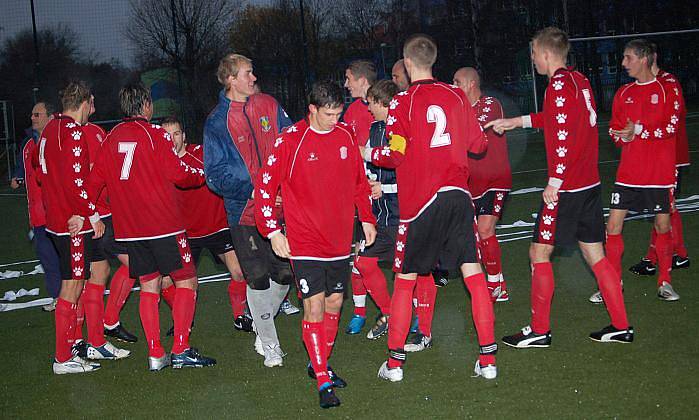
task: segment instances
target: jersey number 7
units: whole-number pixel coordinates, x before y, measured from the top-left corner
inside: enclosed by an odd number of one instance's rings
[[[123,162],[121,171],[120,180],[128,180],[133,161],[135,151],[137,144],[136,142],[118,142],[118,153],[124,153],[125,157]]]

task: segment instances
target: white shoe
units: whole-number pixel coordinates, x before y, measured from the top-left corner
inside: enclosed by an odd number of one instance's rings
[[[478,359],[476,361],[474,369],[475,377],[482,377],[488,380],[497,378],[497,369],[496,365],[490,364],[486,366],[481,366]]]
[[[45,312],[51,312],[55,311],[56,307],[57,299],[54,298],[51,303],[48,304],[41,307],[41,310]]]
[[[262,356],[265,356],[265,351],[264,353],[262,342],[258,334],[256,337],[254,344],[254,348],[257,353]]]
[[[403,377],[403,372],[402,367],[388,368],[386,360],[381,366],[378,372],[378,376],[379,378],[387,380],[391,382],[395,382],[402,381]]]
[[[270,367],[283,366],[283,355],[285,355],[279,345],[265,345],[263,351],[264,349],[264,358],[265,356],[264,364],[266,367]]]
[[[288,298],[283,301],[282,302],[280,306],[279,311],[285,314],[286,315],[292,315],[300,313],[300,309],[289,302]]]
[[[118,348],[107,341],[103,345],[99,347],[95,347],[89,344],[87,350],[87,358],[93,360],[116,360],[125,358],[129,356],[131,352],[128,350]]]
[[[60,363],[54,360],[53,366],[53,370],[54,374],[58,374],[83,373],[92,371],[100,369],[100,364],[87,361],[83,359],[76,355],[72,358],[67,361]]]
[[[603,304],[604,302],[603,298],[600,291],[597,291],[588,298],[589,302],[595,304]]]
[[[658,289],[658,296],[661,300],[668,301],[676,301],[680,299],[680,297],[674,290],[670,283],[664,282]]]

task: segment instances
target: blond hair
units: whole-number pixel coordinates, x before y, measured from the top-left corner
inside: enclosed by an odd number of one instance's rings
[[[221,59],[216,73],[219,83],[225,86],[229,76],[236,77],[242,64],[252,64],[252,60],[240,54],[230,53],[225,56]]]
[[[568,35],[562,30],[556,27],[547,27],[537,32],[534,36],[532,41],[536,42],[537,46],[546,49],[563,58],[566,58],[570,49],[570,43],[568,39]]]
[[[437,46],[435,41],[430,36],[423,34],[416,34],[409,37],[405,44],[404,43],[403,54],[404,58],[409,58],[416,67],[423,68],[431,68],[436,61],[437,55]]]

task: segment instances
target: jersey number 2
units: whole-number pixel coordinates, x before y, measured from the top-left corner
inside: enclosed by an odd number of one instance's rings
[[[120,178],[122,180],[128,180],[133,161],[135,150],[137,143],[135,142],[118,142],[118,152],[125,154],[124,163],[123,161]]]
[[[437,105],[430,105],[427,110],[426,118],[428,123],[435,123],[435,129],[430,144],[430,148],[434,148],[451,145],[450,133],[445,133],[447,120],[443,109]]]

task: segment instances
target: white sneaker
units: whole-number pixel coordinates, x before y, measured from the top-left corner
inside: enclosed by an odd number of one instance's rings
[[[595,304],[603,304],[604,302],[603,298],[600,291],[597,291],[588,298],[589,302]]]
[[[57,302],[57,299],[53,299],[51,303],[48,304],[41,307],[41,310],[45,312],[51,312],[55,311]]]
[[[378,376],[379,378],[387,380],[391,382],[395,382],[402,381],[403,377],[403,372],[402,367],[388,368],[386,360],[381,366],[378,372]]]
[[[264,353],[262,342],[258,334],[256,337],[254,344],[254,348],[257,353],[262,356],[265,356],[265,351]]]
[[[129,350],[117,348],[108,341],[106,341],[105,344],[99,347],[95,347],[89,344],[87,350],[87,358],[93,360],[116,360],[125,358],[129,356],[131,352]]]
[[[264,358],[265,356],[264,364],[266,367],[270,367],[283,366],[283,356],[284,354],[279,345],[265,345],[263,351],[264,349]]]
[[[490,364],[486,366],[481,366],[478,359],[476,361],[474,369],[475,377],[482,377],[488,380],[497,378],[497,369],[496,365]]]
[[[54,374],[58,374],[83,373],[92,371],[97,370],[101,367],[99,363],[95,363],[87,361],[83,359],[76,355],[72,358],[67,361],[60,363],[54,360],[53,366],[53,370]]]
[[[292,315],[300,313],[300,309],[289,302],[288,298],[282,302],[280,306],[279,311],[285,314],[286,315]]]
[[[676,301],[680,299],[680,297],[674,290],[670,283],[664,282],[658,289],[658,295],[659,299],[666,301]]]

